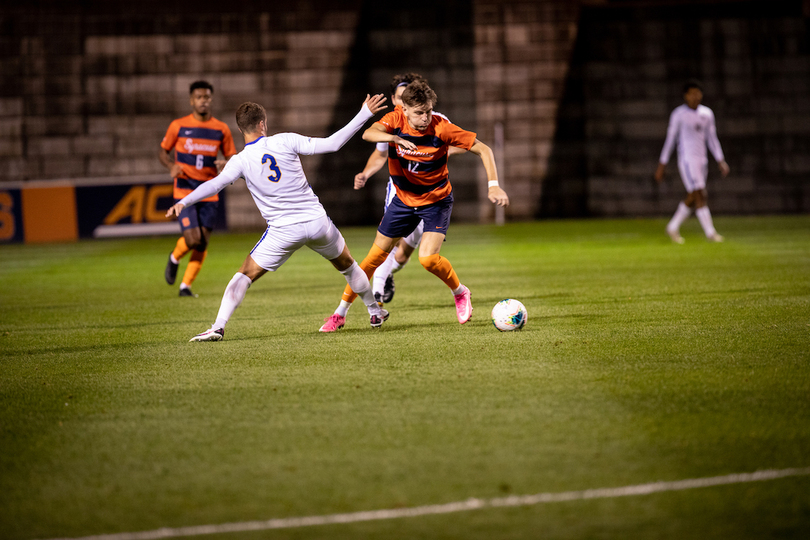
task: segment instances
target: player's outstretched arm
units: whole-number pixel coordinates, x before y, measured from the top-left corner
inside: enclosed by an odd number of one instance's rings
[[[380,142],[393,143],[407,150],[416,150],[417,146],[413,143],[398,136],[387,132],[386,128],[378,122],[368,128],[362,135],[363,140],[369,142],[378,143]]]
[[[373,115],[387,108],[387,105],[383,105],[387,99],[383,94],[379,94],[372,96],[367,94],[366,98],[363,104],[367,107],[372,114]]]
[[[167,218],[178,217],[181,212],[185,206],[183,203],[178,202],[168,209],[166,216]]]
[[[488,191],[487,196],[490,201],[499,206],[508,206],[509,202],[508,196],[502,188],[498,184],[498,178],[497,169],[493,153],[490,147],[476,139],[470,151],[480,157],[486,171],[488,182]]]
[[[355,175],[354,182],[354,189],[358,190],[364,187],[368,179],[379,171],[387,161],[387,156],[386,154],[375,149],[367,160],[367,164],[362,172]]]
[[[386,99],[383,94],[378,94],[374,96],[367,96],[360,110],[354,118],[345,126],[333,134],[326,138],[311,138],[312,146],[305,154],[319,154],[335,152],[344,146],[349,139],[358,132],[365,122],[371,118],[377,112],[387,107],[382,104]]]

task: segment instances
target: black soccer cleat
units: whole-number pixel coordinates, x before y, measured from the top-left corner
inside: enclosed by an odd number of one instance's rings
[[[379,307],[383,307],[384,303],[382,294],[378,293],[374,293],[374,298]]]
[[[168,260],[165,270],[164,274],[166,282],[170,285],[175,283],[179,264],[172,263],[171,255],[170,253]]]
[[[389,275],[386,279],[384,287],[383,298],[383,303],[390,303],[394,297],[395,291],[395,286],[394,281],[393,274],[389,274]]]
[[[180,288],[178,296],[183,297],[189,297],[198,298],[198,295],[192,292],[190,288]]]

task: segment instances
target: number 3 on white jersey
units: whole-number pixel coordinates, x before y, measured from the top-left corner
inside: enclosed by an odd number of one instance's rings
[[[267,177],[270,182],[279,182],[281,178],[282,174],[277,164],[275,159],[272,155],[268,154],[264,154],[262,158],[262,165],[269,161],[269,168],[271,175]]]

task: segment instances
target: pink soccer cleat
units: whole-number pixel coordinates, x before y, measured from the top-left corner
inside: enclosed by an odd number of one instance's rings
[[[465,291],[459,294],[454,295],[454,299],[457,313],[457,317],[460,324],[464,324],[471,319],[473,308],[471,304],[471,293],[469,289],[465,287]]]
[[[325,324],[318,330],[321,332],[334,332],[341,328],[345,325],[345,317],[337,314],[333,314],[325,320]]]

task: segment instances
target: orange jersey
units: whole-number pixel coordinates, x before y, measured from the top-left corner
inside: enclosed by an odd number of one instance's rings
[[[397,196],[408,206],[414,207],[427,205],[440,201],[451,194],[452,188],[448,178],[447,157],[449,146],[457,146],[469,150],[475,142],[477,134],[462,129],[450,122],[442,115],[434,112],[430,125],[422,133],[408,126],[407,117],[398,105],[394,110],[388,113],[378,122],[387,131],[413,143],[418,149],[414,151],[404,149],[394,144],[389,144],[388,164],[390,176],[396,188]]]
[[[230,130],[226,124],[212,117],[208,121],[202,122],[197,120],[191,115],[172,121],[160,145],[166,151],[175,150],[175,160],[182,168],[181,175],[174,179],[174,199],[182,199],[203,182],[214,178],[217,174],[215,160],[219,150],[227,158],[237,154]],[[214,195],[204,201],[218,201],[218,195]]]

